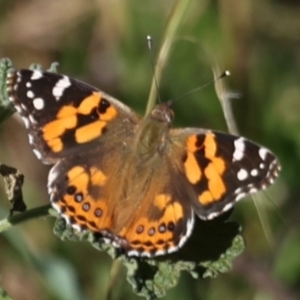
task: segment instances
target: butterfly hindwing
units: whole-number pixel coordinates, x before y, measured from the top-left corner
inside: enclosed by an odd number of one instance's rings
[[[125,241],[122,247],[127,251],[128,255],[143,256],[153,256],[171,253],[182,247],[192,232],[194,224],[194,213],[189,201],[188,190],[184,189],[183,181],[180,180],[180,173],[175,180],[176,175],[175,170],[170,172],[171,176],[165,177],[164,173],[157,171],[155,177],[149,178],[149,183],[148,190],[133,215],[119,232],[119,236]],[[154,189],[156,185],[159,189]]]
[[[123,154],[116,143],[110,148],[105,148],[105,155],[96,148],[86,153],[70,157],[66,160],[62,160],[53,167],[49,175],[48,186],[51,201],[53,206],[72,227],[78,230],[83,230],[87,229],[124,250],[130,256],[150,256],[166,254],[173,252],[183,245],[186,240],[191,234],[194,222],[194,214],[189,201],[181,201],[189,198],[188,191],[184,187],[184,182],[180,173],[175,181],[176,169],[165,159],[153,163],[153,172],[142,169],[137,173],[139,163],[132,160],[131,152],[126,150]]]

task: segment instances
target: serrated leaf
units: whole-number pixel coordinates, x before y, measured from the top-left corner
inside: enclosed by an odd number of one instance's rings
[[[8,99],[6,88],[6,84],[7,76],[13,69],[12,62],[7,58],[2,58],[4,59],[0,59],[0,125],[9,117],[15,112],[15,110],[11,104]]]
[[[64,219],[58,219],[55,228],[55,234],[64,239],[69,239],[73,241],[84,241],[91,242],[94,247],[101,251],[105,251],[114,259],[120,259],[127,269],[127,279],[132,286],[135,293],[148,299],[153,299],[163,297],[169,289],[176,285],[180,277],[181,271],[186,271],[190,273],[193,278],[217,277],[221,273],[228,272],[231,268],[233,259],[242,253],[245,247],[243,238],[240,234],[241,229],[237,223],[233,222],[226,222],[226,219],[230,213],[212,221],[202,221],[198,218],[192,235],[182,249],[172,254],[151,258],[129,257],[114,247],[103,242],[96,241],[92,233],[78,233],[69,226],[66,225]]]

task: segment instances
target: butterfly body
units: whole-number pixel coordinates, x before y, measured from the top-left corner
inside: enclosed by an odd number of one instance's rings
[[[142,118],[124,104],[101,91],[66,76],[38,71],[23,70],[12,73],[9,77],[7,84],[9,97],[22,117],[29,132],[29,140],[37,157],[45,163],[55,164],[49,173],[48,188],[52,205],[72,227],[78,230],[90,230],[105,240],[122,249],[130,256],[153,256],[174,252],[184,244],[192,232],[195,214],[203,220],[212,219],[231,208],[236,202],[248,194],[263,189],[272,184],[280,169],[279,163],[270,151],[244,138],[200,128],[190,128],[174,129],[171,126],[174,115],[170,102],[158,104],[146,117]]]

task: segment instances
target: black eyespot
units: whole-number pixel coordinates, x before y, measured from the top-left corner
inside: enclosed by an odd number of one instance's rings
[[[158,229],[160,233],[162,233],[166,232],[166,226],[163,222],[162,225],[161,223]]]
[[[174,231],[175,226],[174,222],[169,222],[168,225],[168,230],[170,231]]]
[[[144,226],[143,225],[139,225],[136,229],[136,233],[140,234],[141,233],[144,231]]]
[[[71,185],[67,187],[66,193],[69,195],[73,195],[76,191],[76,187],[72,185]]]
[[[76,202],[80,202],[79,203],[83,201],[83,194],[82,193],[78,193],[76,194],[75,194],[74,198]]]
[[[103,212],[102,211],[100,208],[97,208],[97,210],[96,208],[94,213],[96,217],[101,217]]]
[[[104,114],[108,108],[109,106],[110,108],[110,103],[105,99],[101,99],[99,106],[99,110],[100,114]]]
[[[88,212],[90,208],[90,204],[89,203],[85,203],[82,205],[82,209],[87,212],[87,210]]]
[[[148,235],[151,236],[153,236],[155,233],[155,229],[156,228],[152,227],[148,230]]]

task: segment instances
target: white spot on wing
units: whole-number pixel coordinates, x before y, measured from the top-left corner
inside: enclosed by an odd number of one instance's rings
[[[225,205],[222,211],[225,212],[229,210],[231,208],[232,208],[234,203],[229,203]]]
[[[21,107],[19,105],[15,105],[14,107],[18,113],[21,113],[22,111]],[[11,99],[11,101],[12,101],[12,100]]]
[[[265,160],[268,153],[268,150],[265,148],[261,147],[259,150],[259,155],[263,161],[264,160]]]
[[[44,108],[44,100],[41,98],[36,98],[33,100],[33,104],[35,108],[35,109],[40,110]]]
[[[205,218],[203,219],[211,220],[218,216],[219,215],[221,214],[217,212],[213,212],[211,213]]]
[[[130,256],[140,256],[141,254],[141,253],[135,250],[131,250],[127,252],[127,255]]]
[[[57,99],[55,100],[59,100],[59,99],[63,94],[64,90],[70,86],[71,84],[69,77],[65,76],[62,77],[64,78],[62,78],[57,82],[52,91],[53,96]]]
[[[42,157],[41,153],[36,149],[33,149],[34,154],[35,154],[38,159],[41,159]]]
[[[71,224],[70,219],[68,216],[64,215],[61,216],[63,217],[65,221],[68,225]]]
[[[53,203],[51,204],[54,209],[59,213],[61,213],[61,211],[60,206],[59,206],[55,203]]]
[[[165,250],[160,250],[156,252],[155,255],[156,256],[158,256],[163,255],[167,253]]]
[[[22,116],[22,119],[24,123],[26,128],[28,129],[30,124],[29,120],[28,119],[28,118]]]
[[[30,90],[28,90],[26,94],[28,98],[34,98],[34,93]]]
[[[237,176],[238,180],[242,181],[248,178],[248,173],[246,169],[240,169],[237,174]]]
[[[254,177],[258,175],[259,173],[257,169],[252,169],[250,173],[252,177],[253,176]]]
[[[259,190],[258,189],[253,187],[253,189],[252,187],[249,191],[249,193],[255,193]],[[264,187],[265,186],[262,186],[262,190]]]
[[[237,195],[235,200],[238,201],[246,196],[246,193],[241,193]]]
[[[82,232],[82,227],[81,229],[80,225],[74,224],[72,224],[72,228],[75,230],[80,232],[81,230]]]
[[[31,115],[28,116],[30,121],[32,124],[36,124],[37,122],[35,118],[34,119],[33,115],[29,114]]]
[[[29,145],[30,143],[32,145],[34,141],[33,136],[30,134],[28,134]]]
[[[244,140],[242,137],[234,141],[235,150],[233,154],[233,161],[239,161],[244,157],[245,145]]]
[[[53,182],[57,177],[58,173],[55,166],[52,168],[51,169],[48,175],[48,187],[50,188]]]
[[[42,78],[43,75],[41,71],[37,70],[34,70],[31,77],[31,80],[36,80]]]
[[[22,102],[21,104],[21,107],[23,111],[27,111],[27,109],[26,104],[25,106]]]

